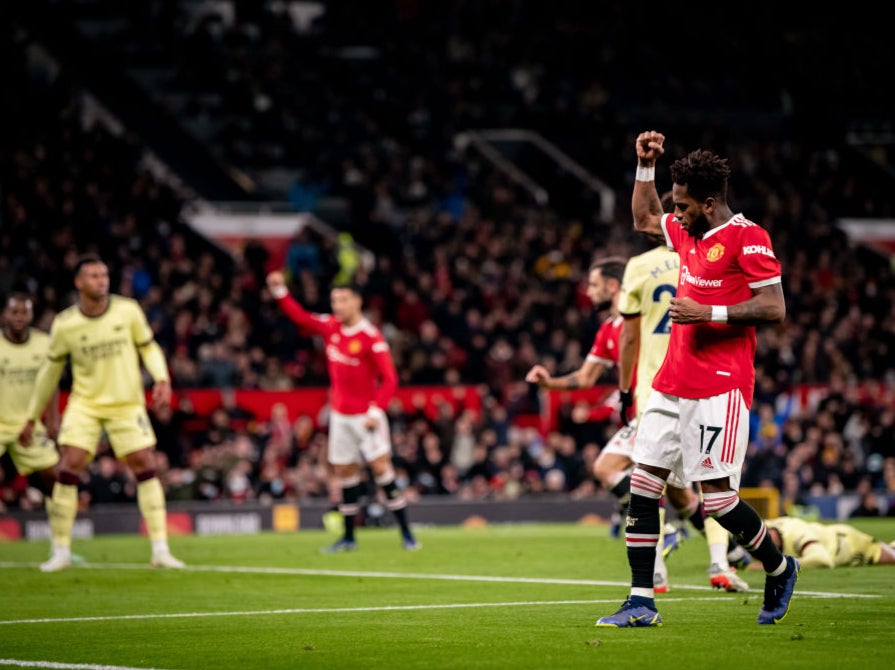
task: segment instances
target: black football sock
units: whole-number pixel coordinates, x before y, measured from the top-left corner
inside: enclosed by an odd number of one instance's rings
[[[357,483],[342,488],[342,501],[339,506],[339,510],[344,519],[344,534],[343,539],[347,541],[354,541],[355,520],[359,511],[359,507],[358,503],[362,489],[361,484]]]
[[[387,499],[386,506],[392,513],[400,526],[403,537],[409,539],[413,537],[406,514],[406,499],[401,491],[397,486],[393,478],[389,483],[381,485]]]
[[[707,511],[714,516],[719,523],[732,534],[738,543],[742,546],[755,558],[763,564],[766,572],[773,574],[779,574],[785,570],[786,564],[783,555],[773,542],[762,519],[757,512],[734,492],[728,491],[717,494],[708,494],[704,496]]]

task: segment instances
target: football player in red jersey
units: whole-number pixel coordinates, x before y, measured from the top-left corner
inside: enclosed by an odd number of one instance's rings
[[[360,470],[362,463],[369,465],[376,483],[385,493],[387,507],[394,515],[400,526],[404,549],[413,550],[420,548],[411,530],[406,513],[406,500],[395,480],[390,432],[386,409],[397,388],[397,375],[389,347],[379,330],[363,315],[361,290],[355,285],[336,285],[330,291],[332,314],[311,314],[290,296],[283,273],[274,270],[267,277],[268,288],[284,313],[301,328],[323,337],[331,386],[328,460],[341,484],[342,498],[339,510],[344,518],[344,536],[324,552],[354,551],[357,547],[354,531],[362,488]]]
[[[617,627],[661,625],[662,620],[654,604],[652,561],[659,534],[659,500],[670,472],[684,480],[701,483],[705,511],[727,529],[766,569],[765,599],[758,617],[758,624],[776,624],[787,614],[799,571],[798,560],[784,555],[774,544],[760,515],[738,496],[740,475],[748,442],[748,414],[754,390],[755,325],[781,323],[786,314],[780,267],[767,231],[731,209],[726,199],[730,169],[726,160],[707,150],[695,150],[671,165],[673,214],[665,214],[655,183],[655,162],[664,152],[664,134],[646,130],[635,140],[638,164],[632,198],[632,211],[636,231],[664,236],[668,245],[680,255],[680,270],[676,294],[668,307],[672,325],[667,354],[653,381],[653,391],[642,414],[635,444],[629,513],[626,525],[626,543],[632,575],[631,594],[616,614],[600,618],[596,625]]]

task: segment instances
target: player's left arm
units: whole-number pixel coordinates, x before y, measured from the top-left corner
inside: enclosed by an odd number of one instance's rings
[[[626,264],[621,286],[621,291],[618,301],[618,309],[624,320],[619,333],[619,358],[618,387],[621,392],[632,391],[634,372],[640,345],[640,328],[642,311],[643,283],[640,279],[640,256],[630,259]]]
[[[152,404],[155,409],[169,405],[171,398],[171,388],[169,372],[163,351],[154,339],[147,343],[137,347],[144,365],[154,380],[152,391]]]
[[[398,377],[395,365],[388,344],[383,340],[379,340],[373,343],[373,356],[376,367],[378,369],[380,382],[375,395],[375,405],[386,412],[389,403],[396,393],[398,385]]]
[[[29,402],[27,413],[28,419],[19,433],[18,442],[23,446],[30,446],[32,439],[34,426],[36,422],[44,412],[49,400],[58,393],[58,383],[65,368],[67,357],[54,358],[49,355],[41,366],[38,372]]]
[[[618,386],[621,391],[632,391],[634,371],[640,347],[640,327],[641,317],[625,315],[619,338],[619,377]]]
[[[742,325],[758,325],[780,323],[784,320],[786,312],[782,283],[778,282],[752,289],[754,295],[746,301],[723,307],[701,304],[688,297],[670,299],[669,314],[673,323],[686,324],[702,323],[717,321]]]
[[[727,322],[745,325],[756,325],[780,323],[784,320],[786,313],[785,300],[781,283],[778,282],[753,289],[753,297],[743,302],[727,307]]]
[[[628,425],[630,410],[634,402],[634,392],[633,383],[634,371],[639,352],[641,336],[640,329],[641,316],[625,316],[619,336],[619,362],[618,385],[620,397],[620,419],[624,424]]]
[[[754,225],[746,228],[741,239],[741,251],[736,260],[752,293],[752,297],[739,303],[728,305],[703,305],[689,298],[672,298],[669,313],[674,323],[701,323],[713,321],[731,323],[739,325],[758,325],[780,323],[784,320],[786,313],[785,299],[782,286],[780,264],[774,254],[768,232]]]
[[[171,391],[170,376],[164,352],[158,344],[142,310],[136,305],[132,323],[131,332],[136,347],[144,366],[151,376],[154,382],[152,390],[152,405],[156,408],[167,406],[171,399]]]

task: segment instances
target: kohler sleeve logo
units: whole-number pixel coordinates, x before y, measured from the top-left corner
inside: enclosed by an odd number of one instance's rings
[[[766,246],[762,245],[747,245],[742,248],[742,255],[760,254],[775,258],[773,250]]]

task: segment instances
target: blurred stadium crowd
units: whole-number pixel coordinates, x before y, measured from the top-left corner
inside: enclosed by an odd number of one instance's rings
[[[94,37],[119,68],[137,64],[167,73],[154,100],[202,138],[215,158],[251,176],[258,194],[312,206],[323,197],[349,202],[344,228],[376,253],[375,266],[354,270],[365,291],[367,312],[391,343],[402,384],[478,385],[485,402],[478,416],[446,404],[437,419],[396,403],[391,412],[397,467],[410,493],[493,500],[529,494],[602,495],[588,468],[615,421],[591,425],[564,407],[559,430],[546,435],[512,423],[516,415],[539,412],[539,395],[521,379],[539,360],[559,374],[579,368],[600,320],[582,293],[587,266],[598,253],[630,255],[646,248],[630,231],[628,202],[635,163],[632,138],[647,125],[667,133],[671,157],[702,145],[732,159],[732,205],[769,230],[783,265],[788,314],[784,325],[760,330],[751,450],[742,484],[773,484],[787,503],[803,504],[813,495],[859,491],[880,514],[895,495],[895,289],[891,257],[849,239],[836,223],[841,217],[893,217],[893,176],[843,145],[847,123],[859,114],[882,115],[884,100],[868,85],[869,67],[894,67],[873,31],[849,57],[825,55],[820,25],[802,24],[797,41],[783,15],[768,29],[761,5],[740,29],[706,41],[706,50],[723,50],[722,58],[698,56],[662,43],[628,48],[645,19],[669,26],[665,15],[643,17],[625,3],[602,4],[589,21],[531,2],[366,3],[348,10],[345,3],[83,2],[70,4],[95,21],[123,4],[116,28]],[[0,62],[6,121],[0,127],[0,294],[26,285],[37,298],[36,325],[43,328],[72,300],[72,263],[79,253],[95,249],[111,264],[114,291],[140,300],[167,355],[176,390],[203,387],[283,390],[326,384],[325,360],[316,346],[280,315],[263,286],[269,251],[253,239],[233,258],[185,225],[180,210],[196,194],[150,169],[143,138],[98,124],[90,113],[83,74],[42,57],[37,30],[27,16],[3,23]],[[326,416],[291,416],[276,406],[268,419],[238,408],[226,392],[224,406],[199,423],[187,403],[154,417],[170,499],[327,498]],[[453,143],[457,131],[497,127],[531,128],[556,143],[616,191],[616,212],[610,221],[594,216],[595,203],[582,193],[566,193],[549,207],[542,206],[480,156]],[[342,268],[336,240],[307,228],[290,243],[286,261],[295,296],[312,309],[328,312],[328,284]],[[83,485],[83,505],[133,499],[134,483],[109,454],[103,454]],[[2,504],[12,507],[36,504],[6,467]],[[761,24],[765,53],[746,58],[750,28]],[[297,175],[285,190],[265,180],[278,165]],[[798,385],[819,385],[823,393],[805,405],[792,391]]]

